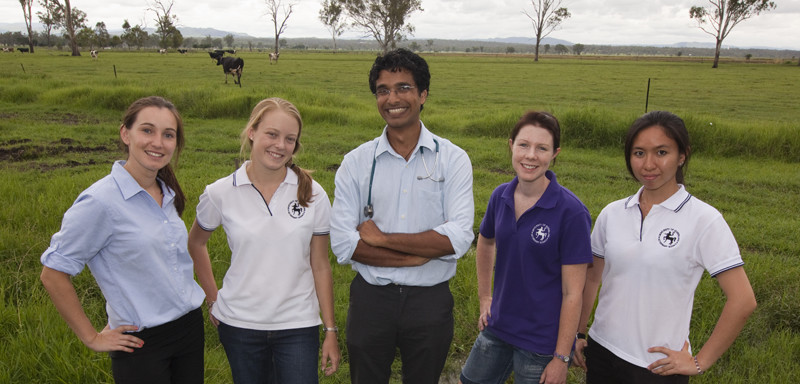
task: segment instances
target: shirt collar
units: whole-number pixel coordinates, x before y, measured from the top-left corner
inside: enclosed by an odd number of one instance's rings
[[[239,186],[252,184],[247,174],[246,169],[247,166],[250,162],[250,160],[246,160],[233,174],[233,186]],[[286,175],[284,180],[282,183],[294,184],[298,184],[298,179],[297,175],[293,170],[287,169]]]
[[[555,173],[548,169],[544,175],[549,179],[550,182],[542,196],[539,199],[534,206],[539,208],[546,209],[554,208],[557,204],[558,198],[557,190],[559,187]],[[514,197],[514,192],[519,182],[518,177],[515,176],[504,191],[502,196],[509,206],[513,207]]]
[[[657,205],[676,212],[680,210],[683,206],[691,197],[683,184],[678,184],[680,189],[667,199]],[[625,206],[626,209],[636,207],[639,205],[640,197],[644,187],[640,187],[636,194],[632,196],[626,201]]]
[[[124,167],[126,160],[117,160],[112,166],[111,176],[115,181],[124,199],[127,200],[141,192],[147,193]],[[156,179],[164,195],[164,206],[174,198],[174,191],[163,183],[160,179]]]
[[[412,156],[418,152],[420,147],[424,147],[433,153],[436,149],[436,143],[434,139],[434,135],[427,129],[422,121],[420,121],[421,130],[417,145],[412,153]],[[399,156],[390,145],[387,135],[387,129],[385,126],[378,140],[375,155],[376,158],[385,152],[393,153]]]

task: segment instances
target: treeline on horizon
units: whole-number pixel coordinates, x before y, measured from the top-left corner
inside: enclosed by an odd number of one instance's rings
[[[714,57],[714,47],[688,47],[632,45],[590,44],[572,43],[561,40],[545,38],[540,47],[540,54],[549,55],[593,55],[703,57]],[[419,39],[412,39],[402,41],[399,46],[411,49],[418,52],[443,53],[529,54],[533,54],[535,50],[534,38],[530,43],[508,42],[485,40]],[[219,49],[233,49],[253,51],[271,51],[274,46],[274,38],[239,36],[229,34],[224,37],[200,37],[192,36],[184,38],[180,48],[200,50]],[[793,60],[800,57],[800,50],[727,47],[723,46],[720,57],[737,58],[760,58]],[[280,49],[305,50],[333,50],[333,40],[326,38],[280,38]],[[372,39],[337,39],[336,46],[338,51],[380,51],[380,45]],[[27,47],[27,36],[19,31],[0,32],[0,46],[9,47]],[[119,40],[117,44],[103,47],[117,50],[160,49],[157,35],[151,34],[141,48],[128,46]],[[50,44],[45,44],[44,36],[35,39],[35,46],[68,50],[67,40],[63,37],[55,34],[50,36]],[[81,46],[82,52],[100,47],[91,46]]]

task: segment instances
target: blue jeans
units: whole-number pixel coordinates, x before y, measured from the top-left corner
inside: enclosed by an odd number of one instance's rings
[[[219,339],[225,350],[231,369],[234,383],[239,384],[318,384],[319,326],[304,328],[273,331],[265,331],[239,328],[220,323],[218,327]]]
[[[538,384],[542,373],[547,365],[553,360],[553,355],[544,355],[530,352],[511,345],[498,338],[487,329],[484,329],[478,336],[463,368],[460,379],[463,384],[504,384],[512,372],[514,372],[514,382],[518,384]]]

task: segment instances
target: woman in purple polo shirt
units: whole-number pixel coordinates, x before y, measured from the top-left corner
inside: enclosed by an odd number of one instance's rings
[[[556,118],[547,112],[527,112],[517,123],[510,134],[509,147],[516,177],[508,183],[500,185],[492,194],[480,228],[476,257],[480,305],[479,334],[460,376],[462,384],[502,383],[513,372],[517,383],[565,383],[581,311],[582,292],[588,263],[592,260],[590,244],[591,219],[588,210],[574,194],[557,183],[555,174],[547,169],[560,152],[560,128]],[[492,271],[494,271],[494,292],[492,292]]]

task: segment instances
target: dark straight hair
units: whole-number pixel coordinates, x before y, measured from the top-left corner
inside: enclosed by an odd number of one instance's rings
[[[645,129],[652,127],[659,127],[664,131],[665,135],[676,142],[678,147],[679,153],[685,156],[684,162],[680,164],[676,172],[676,181],[680,184],[684,184],[684,175],[687,170],[691,152],[691,148],[688,131],[683,120],[673,113],[666,111],[652,111],[643,115],[633,122],[627,133],[625,141],[625,159],[627,168],[630,174],[635,178],[631,164],[631,159],[633,143],[640,132]]]

